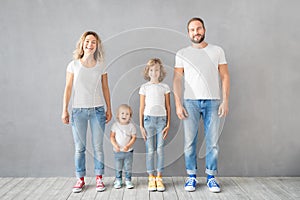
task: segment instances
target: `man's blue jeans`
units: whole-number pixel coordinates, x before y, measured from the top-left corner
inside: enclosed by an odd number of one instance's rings
[[[89,120],[91,130],[92,138],[91,136],[94,156],[94,171],[95,175],[102,175],[104,172],[104,162],[103,143],[103,139],[105,127],[105,122],[106,120],[104,108],[102,105],[101,107],[91,108],[72,108],[72,129],[75,146],[75,157],[76,177],[80,178],[86,176],[86,166],[85,164],[86,160],[85,156],[86,146],[86,138],[88,122]]]
[[[125,180],[130,181],[131,181],[132,172],[133,154],[133,150],[129,152],[114,152],[115,163],[115,167],[116,179],[120,180],[121,182],[122,178],[122,171],[124,167],[125,175]]]
[[[220,100],[196,100],[184,99],[184,107],[188,113],[188,117],[183,121],[184,129],[184,147],[185,159],[187,174],[196,174],[197,170],[197,145],[199,124],[202,116],[204,127],[204,133],[206,145],[206,174],[213,175],[217,174],[218,145],[219,129],[220,123],[220,119],[218,115],[218,109],[220,104]]]
[[[144,116],[144,127],[146,131],[147,135],[146,146],[146,161],[147,173],[150,174],[154,174],[155,169],[154,167],[154,163],[155,149],[157,153],[157,160],[156,164],[157,166],[156,168],[157,172],[163,172],[164,164],[164,145],[163,134],[162,132],[166,125],[166,116],[146,116],[148,115]]]

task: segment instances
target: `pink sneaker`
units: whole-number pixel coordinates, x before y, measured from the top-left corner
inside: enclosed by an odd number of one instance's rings
[[[78,193],[82,191],[85,185],[85,182],[82,180],[78,179],[76,183],[73,187],[72,191],[75,193]]]
[[[102,180],[102,178],[98,177],[96,177],[96,190],[97,192],[101,192],[105,190],[106,189],[104,184]]]

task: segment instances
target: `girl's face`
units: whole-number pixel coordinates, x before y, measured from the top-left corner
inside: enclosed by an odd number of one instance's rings
[[[154,81],[157,82],[160,76],[160,68],[159,64],[155,64],[155,65],[149,67],[149,74],[148,74],[150,78],[150,81]]]
[[[83,43],[83,48],[84,54],[94,54],[97,48],[97,40],[94,35],[87,35]]]
[[[121,108],[123,107],[119,108],[118,118],[121,125],[122,124],[127,124],[129,123],[131,118],[130,114],[130,110],[127,108]]]

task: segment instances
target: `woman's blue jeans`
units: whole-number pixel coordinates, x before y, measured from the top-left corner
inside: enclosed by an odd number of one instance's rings
[[[188,113],[188,117],[183,120],[184,130],[184,144],[185,162],[186,166],[187,174],[196,174],[197,170],[197,147],[198,133],[199,125],[201,117],[203,118],[204,129],[204,133],[206,145],[206,174],[213,175],[217,174],[217,163],[219,147],[218,146],[220,119],[218,115],[218,109],[220,104],[220,100],[196,100],[184,99],[184,107]]]
[[[86,138],[88,123],[89,122],[91,130],[92,138],[91,136],[94,156],[94,171],[95,175],[102,175],[104,172],[104,160],[103,145],[103,141],[105,126],[105,122],[106,120],[104,108],[102,105],[101,107],[89,108],[72,108],[72,129],[75,146],[75,157],[76,177],[80,178],[86,176],[86,163],[85,165],[86,160],[85,156],[86,148]]]

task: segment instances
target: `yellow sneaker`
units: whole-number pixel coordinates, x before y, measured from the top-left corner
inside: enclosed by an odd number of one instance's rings
[[[156,180],[154,176],[149,176],[148,183],[148,191],[156,191]]]
[[[161,192],[165,191],[165,186],[164,185],[161,177],[156,177],[156,187],[157,191]]]

